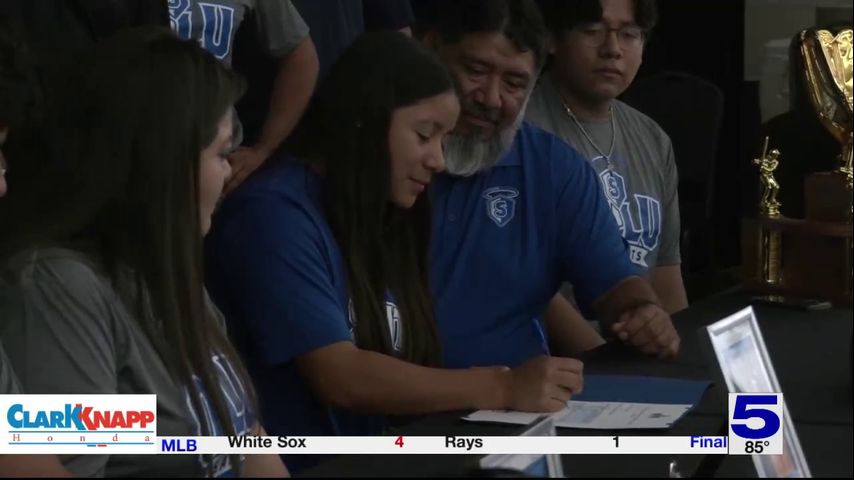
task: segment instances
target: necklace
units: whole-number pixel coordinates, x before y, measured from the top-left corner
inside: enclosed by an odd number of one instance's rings
[[[616,137],[616,129],[615,118],[613,114],[613,104],[609,105],[608,114],[611,125],[611,142],[607,154],[603,152],[593,140],[569,106],[562,94],[561,97],[564,109],[567,114],[573,121],[590,144],[606,161],[608,170],[613,170],[613,165],[611,159],[614,150]]]

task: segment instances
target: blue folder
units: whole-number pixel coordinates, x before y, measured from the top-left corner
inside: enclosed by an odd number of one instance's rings
[[[657,377],[637,376],[601,375],[584,375],[584,388],[581,394],[573,396],[573,400],[597,402],[617,402],[663,404],[697,405],[711,382]]]

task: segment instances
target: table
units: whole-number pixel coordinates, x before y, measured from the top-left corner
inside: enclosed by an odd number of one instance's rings
[[[756,313],[791,415],[795,420],[808,463],[814,476],[852,476],[852,413],[851,366],[852,308],[836,308],[824,311],[806,311],[755,305]],[[585,373],[647,375],[694,379],[714,379],[701,348],[699,329],[750,304],[748,297],[738,294],[728,294],[699,303],[673,317],[682,338],[682,350],[673,362],[663,362],[641,356],[626,348],[611,348],[588,359],[585,364]],[[750,457],[714,455],[565,455],[561,458],[567,476],[667,476],[669,463],[674,459],[684,476],[756,476]],[[463,476],[476,466],[477,457],[465,455],[375,455],[371,456],[339,456],[300,473],[300,476]],[[419,418],[391,430],[390,435],[449,435],[482,436],[516,435],[521,429],[517,426],[467,423],[459,419],[468,412],[451,412]],[[668,431],[635,432],[640,435],[726,435],[726,390],[714,384],[695,408]],[[596,435],[613,436],[620,432],[559,429],[558,435]]]

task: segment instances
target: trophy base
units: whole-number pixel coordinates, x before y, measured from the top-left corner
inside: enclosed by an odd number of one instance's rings
[[[805,219],[822,222],[851,222],[851,209],[852,193],[847,187],[847,179],[845,174],[838,172],[819,172],[807,176],[805,180]]]
[[[825,300],[837,304],[852,305],[852,223],[826,222],[778,217],[774,218],[743,219],[742,244],[745,275],[744,285],[750,292]]]

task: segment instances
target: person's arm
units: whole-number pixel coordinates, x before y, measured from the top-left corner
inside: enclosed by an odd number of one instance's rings
[[[497,367],[460,370],[429,368],[405,362],[392,356],[359,349],[353,342],[348,322],[347,293],[341,291],[341,280],[328,260],[338,258],[316,215],[308,212],[302,203],[284,203],[277,198],[251,198],[242,208],[236,200],[223,206],[219,231],[214,231],[209,251],[211,280],[227,298],[229,320],[244,326],[253,351],[259,360],[272,367],[295,362],[316,397],[324,404],[355,411],[391,414],[418,414],[470,408],[506,408],[531,411],[552,411],[560,408],[571,395],[581,390],[582,363],[572,359],[541,357],[513,370]]]
[[[610,332],[644,352],[670,358],[678,352],[679,340],[669,316],[661,308],[659,299],[647,281],[639,277],[637,271],[629,260],[627,246],[618,229],[608,206],[594,170],[578,153],[555,140],[556,151],[552,151],[552,180],[558,193],[557,219],[565,219],[558,224],[559,256],[565,280],[572,284],[583,310],[585,305],[590,307],[602,326],[603,332]]]
[[[639,277],[629,277],[619,283],[593,303],[593,308],[603,325],[623,341],[635,347],[642,352],[664,358],[671,358],[677,356],[680,345],[680,338],[674,327],[670,316],[664,310],[651,285],[645,280]]]
[[[233,171],[224,189],[226,193],[232,191],[265,162],[292,132],[303,114],[313,93],[319,72],[319,62],[314,44],[309,35],[309,29],[290,0],[266,0],[255,3],[255,17],[259,41],[270,57],[281,59],[276,77],[273,84],[268,112],[255,145],[238,148],[229,158]]]
[[[350,342],[339,342],[302,355],[297,361],[300,370],[322,402],[333,407],[359,412],[392,415],[407,415],[471,409],[514,410],[540,412],[561,410],[572,394],[579,393],[582,388],[582,363],[574,359],[540,356],[513,370],[503,367],[479,367],[455,370],[424,367],[406,362],[387,355],[360,349]]]
[[[274,83],[269,111],[264,122],[258,142],[251,146],[238,148],[228,157],[233,170],[225,188],[226,192],[232,191],[269,158],[286,138],[290,135],[304,112],[313,93],[319,70],[319,63],[316,50],[310,37],[305,37],[293,51],[281,60],[279,70]]]
[[[664,132],[660,132],[663,140],[662,154],[665,161],[662,170],[664,186],[662,194],[662,232],[656,267],[651,269],[649,279],[665,310],[672,314],[689,307],[680,266],[681,262],[680,244],[681,228],[681,221],[678,196],[678,174],[671,142]]]
[[[256,455],[246,455],[244,466],[241,476],[247,478],[285,478],[290,477],[290,473],[283,462],[280,455],[276,454],[267,454],[263,455],[260,454]],[[252,436],[267,436],[267,432],[260,425],[256,425],[252,430]]]
[[[666,266],[659,266],[652,269],[650,277],[650,283],[660,299],[663,307],[668,313],[673,314],[689,307],[687,297],[684,285],[680,265],[668,265]]]
[[[31,394],[119,394],[115,352],[122,347],[116,336],[116,328],[112,312],[114,299],[106,292],[105,287],[90,268],[79,261],[63,257],[43,259],[28,267],[32,270],[32,277],[15,286],[6,298],[14,304],[0,305],[0,316],[4,321],[4,346],[12,366],[20,381],[22,391]],[[61,460],[65,468],[76,476],[102,476],[110,455],[62,455]],[[46,457],[45,466],[50,465],[50,459]]]
[[[544,315],[550,348],[554,355],[565,356],[572,356],[597,347],[605,343],[604,339],[561,293],[557,293],[551,300]]]

